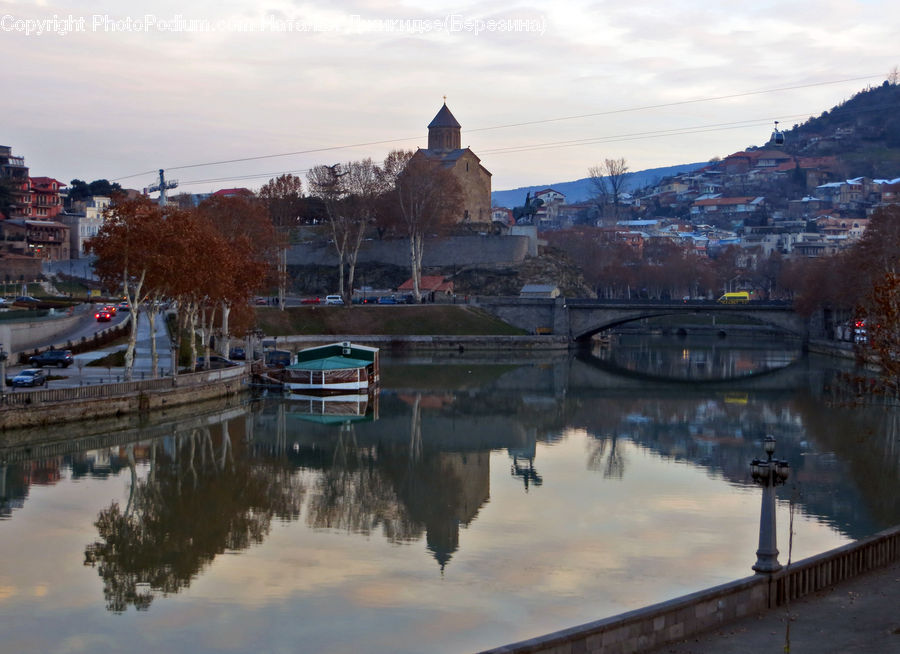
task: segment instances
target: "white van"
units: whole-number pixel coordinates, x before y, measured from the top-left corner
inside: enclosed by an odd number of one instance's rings
[[[328,295],[325,299],[325,305],[343,305],[343,301],[341,295]]]

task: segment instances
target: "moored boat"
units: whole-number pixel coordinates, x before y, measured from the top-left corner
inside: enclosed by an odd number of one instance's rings
[[[347,394],[348,392],[371,393],[379,384],[379,348],[356,345],[349,342],[342,342],[300,350],[297,355],[297,362],[272,375],[277,377],[289,392],[319,395]]]

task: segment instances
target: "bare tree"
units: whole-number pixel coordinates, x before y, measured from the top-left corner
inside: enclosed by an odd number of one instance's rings
[[[344,225],[347,235],[345,255],[347,268],[347,295],[343,297],[346,305],[350,304],[354,281],[355,271],[359,250],[369,227],[375,223],[381,198],[386,190],[386,178],[381,168],[369,158],[359,161],[349,162],[346,166],[346,175],[342,178],[346,196],[344,202],[343,213],[345,217]]]
[[[285,174],[275,178],[271,179],[260,189],[259,196],[269,213],[269,217],[278,237],[277,274],[279,293],[279,307],[284,311],[287,280],[287,249],[290,243],[291,232],[298,224],[303,210],[302,183],[300,179],[293,175]]]
[[[341,170],[341,164],[335,164],[331,166],[318,165],[307,172],[307,182],[310,194],[320,199],[324,204],[332,236],[332,240],[338,258],[339,280],[339,294],[346,300],[348,296],[345,291],[344,268],[351,236],[349,221],[344,210],[344,204],[347,194],[343,178],[347,173]],[[345,301],[345,305],[350,304]]]
[[[618,220],[621,197],[624,192],[629,172],[628,164],[624,158],[614,159],[606,158],[603,164],[592,166],[588,170],[590,179],[595,192],[595,200],[602,215],[605,215],[605,209],[607,205],[612,205],[614,222]]]
[[[456,177],[439,163],[422,154],[405,151],[394,151],[389,154],[384,163],[384,173],[394,191],[396,216],[401,220],[410,244],[410,263],[414,297],[418,302],[421,298],[420,286],[425,237],[439,233],[460,214],[462,203],[462,190]]]

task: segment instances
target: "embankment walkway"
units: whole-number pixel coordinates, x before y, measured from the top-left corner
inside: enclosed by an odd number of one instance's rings
[[[805,559],[770,575],[757,575],[651,606],[540,637],[489,650],[482,654],[717,654],[752,653],[833,654],[849,652],[892,654],[900,652],[900,525],[866,539]]]

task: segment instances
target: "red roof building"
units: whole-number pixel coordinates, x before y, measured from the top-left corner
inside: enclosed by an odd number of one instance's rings
[[[62,210],[59,190],[67,185],[53,178],[45,177],[30,177],[31,203],[30,212],[27,216],[42,219],[54,219]]]
[[[246,188],[231,188],[227,189],[222,189],[214,192],[212,195],[222,197],[254,197],[254,193]]]
[[[420,279],[419,289],[421,294],[432,293],[439,293],[447,295],[453,295],[453,281],[446,281],[443,276],[427,276],[423,275]],[[413,292],[413,281],[411,277],[398,287],[397,291],[408,292]]]

